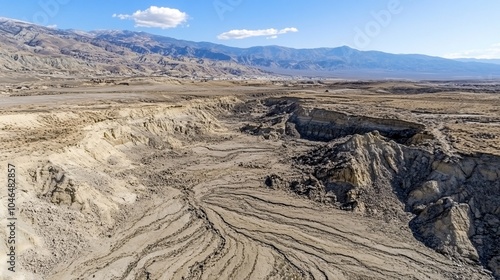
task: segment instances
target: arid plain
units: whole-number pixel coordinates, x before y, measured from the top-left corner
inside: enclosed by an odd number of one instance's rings
[[[0,166],[15,165],[17,172],[18,221],[17,236],[18,271],[12,279],[467,279],[491,279],[500,277],[500,90],[498,83],[458,81],[450,82],[363,82],[326,80],[288,81],[194,81],[160,78],[119,78],[103,80],[16,82],[0,84]],[[0,181],[5,182],[7,173],[1,170]],[[2,221],[7,211],[1,202]],[[6,201],[6,192],[0,192],[1,201]],[[8,230],[2,226],[0,231],[4,237]],[[1,251],[8,251],[3,242]]]

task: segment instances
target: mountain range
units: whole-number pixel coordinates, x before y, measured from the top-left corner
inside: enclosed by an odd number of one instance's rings
[[[318,76],[346,78],[404,78],[427,79],[493,79],[500,78],[500,65],[478,61],[460,61],[415,54],[393,54],[376,51],[361,51],[345,46],[334,48],[296,49],[277,46],[263,46],[247,48],[236,48],[214,43],[186,41],[142,32],[105,30],[86,32],[75,30],[63,30],[34,25],[30,23],[0,17],[0,73],[4,76],[10,73],[36,73],[40,75],[88,76],[111,75],[162,75],[187,78],[225,78],[266,76],[271,73],[304,76]]]

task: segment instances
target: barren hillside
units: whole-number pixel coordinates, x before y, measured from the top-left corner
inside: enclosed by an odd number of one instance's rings
[[[228,78],[242,76],[254,77],[264,75],[263,71],[228,61],[219,61],[207,58],[202,58],[183,56],[164,55],[148,51],[141,52],[136,49],[118,44],[100,37],[98,33],[89,33],[70,30],[53,29],[4,18],[0,18],[0,78],[6,79],[21,75],[37,79],[49,77],[93,77],[120,76],[164,76],[199,79],[216,78]],[[137,38],[141,43],[145,43],[141,38]]]

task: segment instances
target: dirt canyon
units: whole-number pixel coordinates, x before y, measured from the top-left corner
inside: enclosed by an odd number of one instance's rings
[[[485,83],[324,81],[320,82],[246,81],[188,81],[168,79],[120,78],[114,83],[104,83],[76,80],[55,86],[32,81],[17,89],[11,84],[0,84],[0,166],[16,165],[18,207],[17,238],[18,271],[14,275],[0,270],[9,279],[462,279],[500,279],[500,96],[495,86]],[[4,220],[7,210],[2,202],[0,214]],[[8,173],[1,171],[0,181],[6,182]],[[1,242],[1,252],[7,251],[7,244]],[[8,229],[3,226],[0,231],[4,237]],[[6,192],[1,192],[1,200],[6,201]]]

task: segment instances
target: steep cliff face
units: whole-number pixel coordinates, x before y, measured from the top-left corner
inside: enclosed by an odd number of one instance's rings
[[[423,125],[415,123],[394,119],[384,119],[361,116],[350,115],[340,112],[314,108],[310,110],[303,109],[294,114],[290,120],[295,126],[301,137],[309,140],[326,141],[355,134],[364,134],[376,130],[382,135],[401,143],[408,141],[412,137],[426,128]]]

